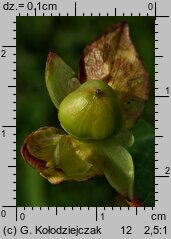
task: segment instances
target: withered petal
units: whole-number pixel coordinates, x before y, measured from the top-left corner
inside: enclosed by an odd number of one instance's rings
[[[38,171],[42,171],[46,169],[46,162],[42,160],[38,159],[32,155],[30,153],[28,149],[26,144],[24,144],[21,148],[21,153],[23,158],[29,165],[35,169],[40,170]]]
[[[21,153],[25,161],[31,166],[39,171],[41,176],[47,179],[50,183],[54,184],[58,184],[63,181],[86,181],[102,173],[87,160],[83,160],[83,157],[77,154],[75,149],[75,145],[80,144],[80,142],[68,135],[62,130],[57,128],[51,127],[43,127],[33,132],[27,136],[21,149]],[[81,153],[86,157],[86,150]]]
[[[113,26],[100,36],[94,41],[85,47],[81,56],[79,68],[79,81],[82,83],[88,80],[92,80],[96,79],[105,81],[118,93],[123,111],[125,115],[126,125],[129,129],[133,127],[143,111],[144,105],[148,98],[150,86],[149,85],[148,74],[133,44],[130,38],[129,31],[129,27],[126,21]]]

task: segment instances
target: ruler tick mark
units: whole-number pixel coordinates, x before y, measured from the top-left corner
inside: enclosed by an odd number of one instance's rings
[[[16,128],[16,126],[10,126],[4,125],[6,126],[1,126],[4,128],[9,127],[9,128],[13,127]]]
[[[16,222],[18,219],[18,209],[16,205],[15,209],[16,207]]]
[[[157,5],[155,1],[155,19],[156,21],[157,9]]]
[[[158,98],[168,98],[170,96],[168,95],[158,95],[154,97]]]
[[[5,45],[1,47],[5,48],[16,48],[16,46],[12,45]]]
[[[96,218],[95,216],[96,221],[98,221],[97,208],[96,206]]]
[[[77,14],[77,3],[75,1],[75,17]]]

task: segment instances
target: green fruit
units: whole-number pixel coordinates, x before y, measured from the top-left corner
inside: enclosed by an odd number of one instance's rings
[[[122,113],[119,104],[118,99],[116,94],[110,86],[104,82],[100,80],[89,80],[83,84],[75,91],[67,95],[61,103],[59,109],[58,116],[62,127],[71,135],[77,138],[84,140],[88,139],[99,140],[103,140],[108,138],[112,135],[117,134],[122,127],[123,119]]]

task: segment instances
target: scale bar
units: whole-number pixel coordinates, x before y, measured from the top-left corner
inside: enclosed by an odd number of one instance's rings
[[[168,178],[170,176],[168,175],[158,175],[154,177],[161,178]]]

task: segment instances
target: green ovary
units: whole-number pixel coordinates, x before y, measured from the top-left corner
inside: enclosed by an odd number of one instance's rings
[[[120,130],[122,126],[123,122],[123,118],[122,114],[116,94],[111,87],[106,84],[105,82],[97,80],[89,80],[78,88],[78,89],[66,96],[60,105],[59,110],[58,116],[62,127],[70,134],[75,137],[84,140],[90,139],[97,140],[103,140],[108,138],[112,135],[116,135]]]

